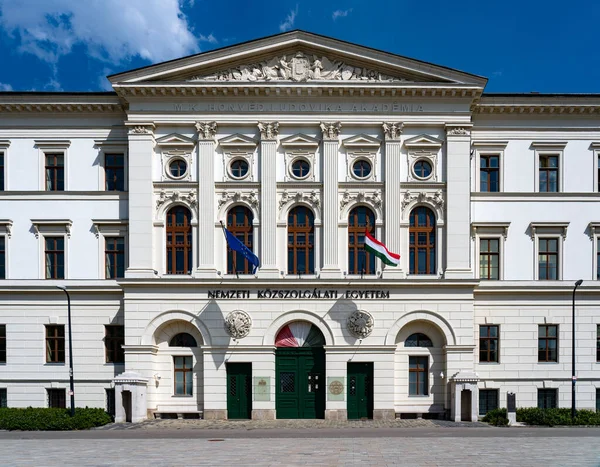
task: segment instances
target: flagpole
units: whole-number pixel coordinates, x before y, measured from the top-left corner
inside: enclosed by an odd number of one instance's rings
[[[232,252],[233,268],[236,275],[236,278],[239,279],[239,276],[236,265],[236,251],[232,250],[229,244],[226,233],[226,229],[223,223],[223,221],[220,221],[220,222],[222,229],[226,242],[228,249]]]

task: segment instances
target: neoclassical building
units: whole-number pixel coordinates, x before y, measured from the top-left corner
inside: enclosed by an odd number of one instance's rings
[[[454,420],[475,420],[492,408],[506,406],[508,392],[515,393],[517,406],[567,407],[571,406],[572,307],[575,302],[577,408],[597,408],[600,400],[600,179],[600,95],[485,94],[486,78],[305,32],[294,31],[110,76],[114,93],[0,93],[0,406],[69,406],[69,344],[67,292],[70,298],[76,405],[105,407],[120,420],[137,421],[152,415],[215,418],[339,418],[448,417]],[[388,267],[363,248],[366,231],[401,256],[399,267]],[[222,225],[259,257],[261,265],[256,273],[243,254],[228,248]]]

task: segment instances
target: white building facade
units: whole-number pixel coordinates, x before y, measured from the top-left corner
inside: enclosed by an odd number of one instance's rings
[[[295,31],[111,76],[115,93],[1,93],[0,102],[0,403],[13,407],[69,405],[68,314],[64,285],[71,299],[76,406],[107,407],[120,420],[137,421],[156,413],[209,418],[382,418],[428,416],[472,421],[494,407],[507,407],[507,392],[515,393],[518,407],[571,407],[572,307],[576,298],[576,407],[597,409],[600,396],[600,179],[600,95],[484,94],[485,78],[304,32]],[[388,267],[363,250],[366,230],[402,257],[398,268]],[[247,260],[227,247],[222,224],[261,259],[256,274]],[[575,280],[584,280],[574,295]]]

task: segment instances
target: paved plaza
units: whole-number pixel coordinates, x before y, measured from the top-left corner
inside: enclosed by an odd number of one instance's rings
[[[78,432],[0,432],[0,447],[3,466],[106,466],[110,465],[195,466],[354,466],[389,466],[396,465],[419,466],[467,466],[490,465],[513,466],[600,466],[600,428],[496,428],[481,424],[464,424],[427,420],[406,420],[347,422],[333,422],[318,420],[240,421],[160,420],[131,425],[114,424],[100,429]]]

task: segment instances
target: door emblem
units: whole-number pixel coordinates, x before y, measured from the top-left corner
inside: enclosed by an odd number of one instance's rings
[[[334,395],[339,395],[343,393],[344,387],[342,383],[338,380],[335,380],[330,383],[329,388],[329,392]]]

